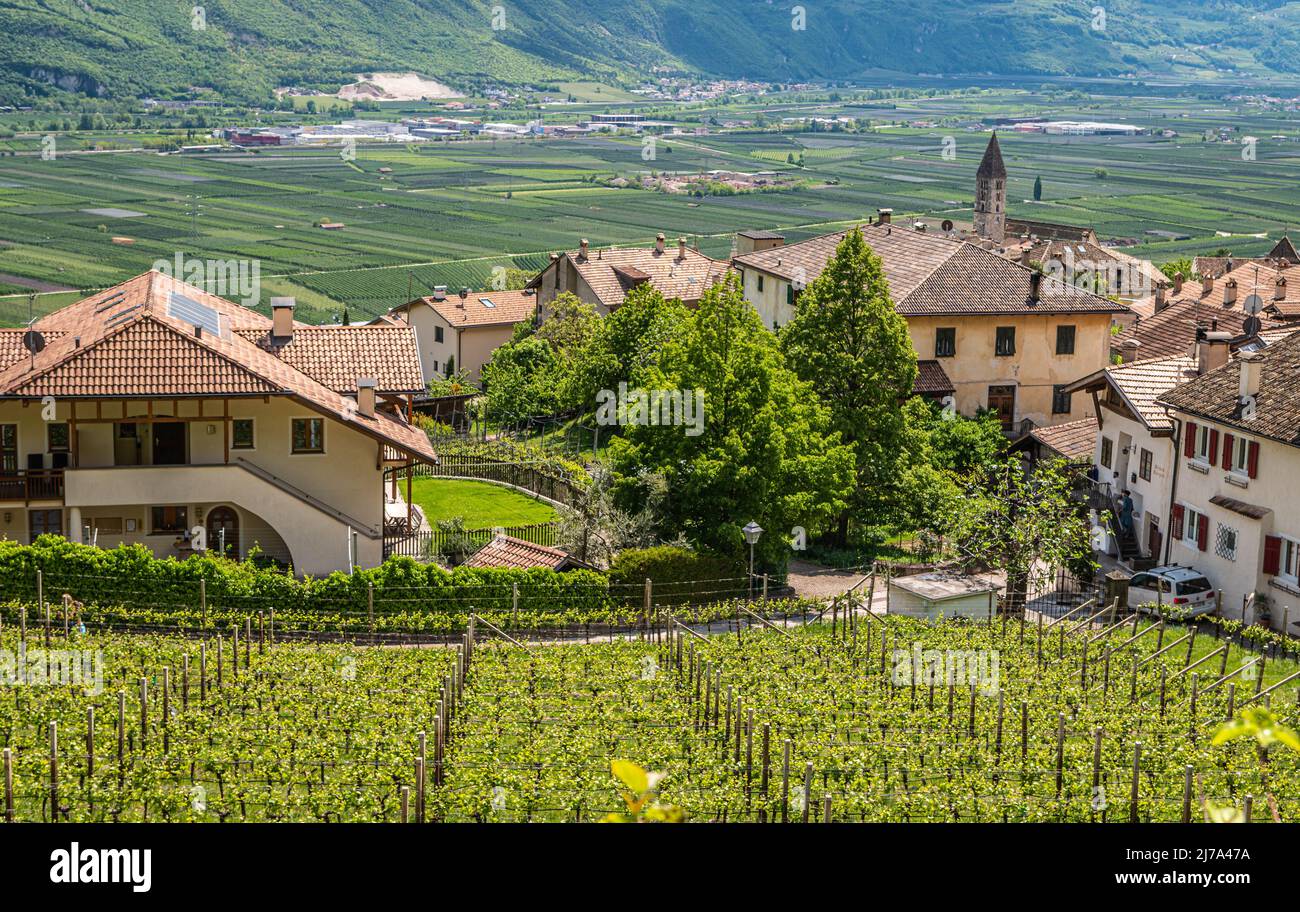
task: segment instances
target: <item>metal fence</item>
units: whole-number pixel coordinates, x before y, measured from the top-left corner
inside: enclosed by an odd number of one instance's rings
[[[534,544],[553,547],[557,541],[558,523],[537,524],[465,531],[461,532],[439,530],[423,531],[387,537],[384,544],[384,558],[403,556],[423,561],[434,559],[449,546],[463,542],[473,549],[484,546],[499,533]]]

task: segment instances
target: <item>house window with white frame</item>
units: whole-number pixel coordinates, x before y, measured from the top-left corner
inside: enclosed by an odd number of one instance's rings
[[[1205,463],[1213,462],[1213,455],[1211,452],[1211,443],[1212,429],[1205,425],[1198,425],[1196,429],[1196,437],[1195,442],[1194,457],[1197,461]]]
[[[1250,441],[1246,438],[1238,436],[1233,438],[1231,451],[1229,460],[1230,464],[1229,468],[1231,472],[1244,476],[1249,475],[1249,457]]]
[[[1278,577],[1294,585],[1300,583],[1300,541],[1282,536]]]
[[[1192,547],[1199,547],[1199,531],[1202,514],[1192,506],[1185,506],[1185,515],[1183,533],[1184,542]]]

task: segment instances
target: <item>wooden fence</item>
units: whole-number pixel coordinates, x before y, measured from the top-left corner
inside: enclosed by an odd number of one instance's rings
[[[472,478],[512,485],[552,501],[571,506],[579,502],[586,495],[581,486],[539,465],[494,459],[476,454],[447,453],[440,455],[438,465],[420,464],[413,469],[415,477]]]

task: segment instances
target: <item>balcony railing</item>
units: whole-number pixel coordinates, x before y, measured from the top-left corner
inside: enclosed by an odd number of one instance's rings
[[[0,474],[0,501],[29,503],[35,501],[62,500],[64,496],[64,470],[32,470],[18,473]]]

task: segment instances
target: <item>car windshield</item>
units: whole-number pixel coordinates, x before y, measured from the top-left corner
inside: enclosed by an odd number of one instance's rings
[[[1166,593],[1170,591],[1170,585],[1168,581],[1150,574],[1139,574],[1130,580],[1130,588],[1136,588],[1156,590]]]
[[[1183,595],[1198,594],[1211,591],[1212,587],[1206,578],[1202,577],[1178,582],[1178,594]]]

